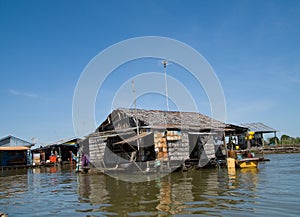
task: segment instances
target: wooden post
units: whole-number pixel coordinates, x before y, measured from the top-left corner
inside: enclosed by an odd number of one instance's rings
[[[225,149],[225,155],[227,159],[228,156],[228,152],[226,143],[225,132],[223,134],[223,142]]]
[[[250,140],[248,138],[247,140],[247,150],[249,151],[251,148]]]
[[[70,165],[71,171],[73,166],[72,152],[70,150]]]

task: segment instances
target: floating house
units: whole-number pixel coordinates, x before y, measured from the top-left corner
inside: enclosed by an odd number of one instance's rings
[[[96,131],[88,136],[80,143],[81,151],[89,156],[90,162],[99,169],[124,168],[132,167],[141,170],[150,170],[158,166],[166,170],[172,170],[186,164],[190,164],[202,167],[215,163],[218,158],[224,158],[225,137],[231,135],[240,135],[247,131],[247,128],[230,124],[226,124],[199,113],[193,112],[164,111],[158,110],[126,109],[117,109],[108,115],[106,119],[96,130]]]
[[[264,149],[264,140],[263,135],[266,133],[273,133],[276,138],[276,130],[262,123],[251,123],[249,124],[242,124],[240,125],[248,129],[244,133],[237,135],[230,136],[229,139],[228,146],[227,144],[228,152],[227,165],[232,168],[236,166],[240,168],[256,168],[259,161],[268,161],[268,159],[265,159],[263,151]]]
[[[31,143],[21,139],[10,135],[1,139],[0,140],[0,167],[3,168],[25,167],[31,164],[31,156],[30,149],[32,145]]]
[[[72,138],[68,139],[60,140],[59,141],[49,144],[43,147],[37,148],[32,150],[33,160],[34,165],[43,165],[47,163],[60,163],[64,164],[66,163],[70,163],[70,162],[72,158],[72,153],[76,155],[77,154],[78,146],[78,141],[80,141],[76,138]]]
[[[252,138],[250,141],[251,146],[259,146],[264,147],[264,140],[263,136],[264,134],[273,133],[275,138],[277,130],[262,123],[258,122],[257,123],[253,123],[241,124],[241,126],[248,128],[249,131],[254,132],[253,140]],[[239,137],[239,143],[243,144],[245,147],[245,139],[244,141],[245,134],[244,134]],[[275,142],[277,142],[276,139]]]
[[[14,136],[10,135],[0,139],[0,147],[9,147],[20,146],[29,147],[29,149],[32,145],[33,144],[29,142]]]
[[[19,146],[16,146],[12,147],[0,147],[0,167],[24,167],[30,165],[30,163],[28,160],[28,156],[27,154],[30,149],[29,147]]]

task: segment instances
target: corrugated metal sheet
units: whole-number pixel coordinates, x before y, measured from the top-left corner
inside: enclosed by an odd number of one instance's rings
[[[78,141],[77,142],[78,138],[72,137],[73,138],[66,139],[62,139],[56,142],[51,143],[45,146],[46,147],[52,146],[55,145],[63,145],[61,144],[68,145],[76,145]]]
[[[31,143],[24,140],[11,135],[5,137],[0,139],[0,145],[1,147],[6,146],[6,147],[11,146],[24,146],[31,147],[32,144]]]
[[[253,131],[257,133],[269,133],[276,132],[277,130],[266,125],[262,123],[258,122],[259,123],[254,123],[240,124],[243,126],[247,128],[251,131]]]
[[[0,147],[0,151],[17,151],[30,150],[30,148],[29,147],[21,146],[14,146],[10,147]]]

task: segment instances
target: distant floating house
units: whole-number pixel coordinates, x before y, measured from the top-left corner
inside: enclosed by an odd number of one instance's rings
[[[10,135],[1,139],[0,140],[0,167],[4,168],[15,167],[24,167],[31,164],[31,156],[30,149],[32,145],[31,143],[21,139]]]
[[[273,133],[275,138],[276,136],[276,132],[279,131],[266,125],[262,123],[258,122],[256,123],[250,123],[242,124],[240,125],[249,129],[249,131],[255,132],[254,137],[251,141],[251,146],[264,146],[264,142],[263,135],[269,133]],[[242,143],[245,141],[243,137],[246,135],[243,135],[239,138],[240,142],[238,143]],[[276,140],[275,141],[276,143]]]
[[[76,155],[77,154],[78,146],[78,139],[76,138],[71,138],[69,139],[64,139],[47,145],[43,147],[37,148],[32,150],[33,157],[33,161],[34,165],[42,165],[46,163],[47,162],[55,163],[59,162],[64,163],[69,163],[71,158],[72,158],[70,152],[71,152]]]
[[[224,155],[219,147],[224,146],[225,136],[234,135],[240,135],[247,131],[247,128],[242,127],[221,122],[199,113],[193,112],[187,112],[132,109],[115,109],[107,118],[97,129],[97,130],[80,143],[81,148],[84,153],[88,154],[92,164],[101,169],[115,168],[131,166],[136,167],[142,170],[152,168],[159,160],[161,168],[165,167],[170,170],[186,163],[187,161],[192,162],[199,167],[203,167],[211,163],[218,157]]]
[[[29,147],[29,149],[32,145],[33,144],[29,142],[14,136],[10,135],[0,139],[0,147],[5,147],[22,146]]]

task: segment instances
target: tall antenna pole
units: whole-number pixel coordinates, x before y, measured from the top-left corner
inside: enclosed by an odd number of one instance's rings
[[[136,100],[136,93],[135,89],[134,80],[132,80],[132,87],[134,96],[134,100],[135,114],[135,119],[137,131],[137,136],[139,136],[139,125],[137,117],[137,113]],[[137,140],[138,151],[140,150],[139,137]]]
[[[165,83],[165,90],[166,100],[167,110],[169,111],[168,95],[168,88],[167,81],[166,68],[167,64],[168,66],[168,62],[167,60],[163,60],[162,63],[164,67],[164,71]]]
[[[134,104],[135,112],[136,114],[136,108],[137,110],[136,105],[136,93],[135,89],[134,80],[132,80],[132,86],[134,98]]]

